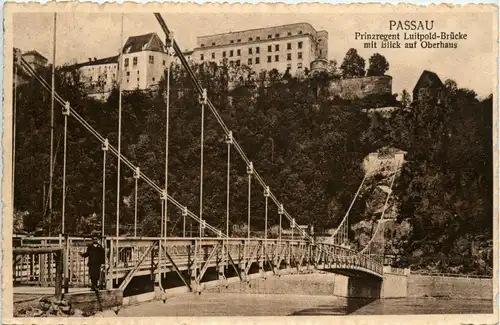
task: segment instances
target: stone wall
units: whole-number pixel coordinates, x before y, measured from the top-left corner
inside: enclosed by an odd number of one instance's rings
[[[405,273],[401,273],[391,272],[391,270],[384,270],[384,280],[382,284],[381,294],[380,297],[383,298],[406,298],[408,295],[408,275]]]
[[[361,99],[371,95],[383,95],[392,94],[392,77],[388,76],[380,76],[378,77],[367,77],[347,79],[342,79],[331,82],[329,91],[331,97],[337,96],[343,99]]]
[[[437,298],[442,297],[454,299],[469,299],[473,297],[474,299],[489,300],[493,299],[493,279],[483,279],[459,277],[428,276],[412,274],[408,278],[408,297],[435,297]]]
[[[348,282],[348,278],[344,276],[331,273],[321,274],[305,274],[274,276],[267,277],[267,279],[257,278],[250,280],[250,286],[243,282],[239,282],[229,283],[227,288],[219,286],[219,287],[208,289],[209,292],[236,293],[265,294],[284,294],[307,295],[347,296]]]

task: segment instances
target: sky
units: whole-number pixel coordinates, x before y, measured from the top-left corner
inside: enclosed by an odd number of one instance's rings
[[[329,34],[329,59],[337,61],[340,65],[347,51],[355,47],[367,63],[370,56],[375,53],[383,54],[391,65],[387,74],[393,77],[393,93],[400,93],[404,88],[411,92],[423,70],[429,70],[438,74],[443,82],[447,79],[454,79],[459,86],[474,89],[482,98],[494,92],[497,86],[495,82],[496,68],[494,54],[496,44],[493,38],[494,13],[458,10],[452,14],[440,12],[421,14],[413,12],[333,12],[290,13],[278,12],[248,12],[226,11],[218,14],[198,12],[194,13],[179,12],[162,14],[169,28],[173,30],[176,41],[182,49],[193,49],[196,45],[196,37],[206,35],[300,22],[310,23],[316,30],[326,30]],[[164,40],[164,35],[152,13],[124,13],[123,18],[123,37],[121,41],[121,13],[57,13],[56,44],[56,65],[86,61],[91,57],[99,58],[116,55],[128,36],[155,32]],[[467,33],[467,40],[458,41],[458,49],[363,49],[363,42],[354,38],[354,32],[381,33],[397,33],[389,28],[390,20],[420,20],[433,20],[435,32],[458,32]],[[24,51],[35,49],[52,62],[53,30],[54,17],[53,13],[17,13],[13,15],[13,45]]]

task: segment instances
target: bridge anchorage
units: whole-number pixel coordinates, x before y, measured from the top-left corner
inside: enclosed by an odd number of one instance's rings
[[[209,91],[202,87],[161,15],[155,12],[156,18],[166,36],[167,51],[177,56],[192,82],[194,88],[199,95],[199,103],[201,110],[199,212],[195,213],[172,196],[168,186],[170,78],[171,65],[167,63],[165,102],[166,109],[165,132],[165,182],[162,187],[146,175],[141,167],[124,156],[121,151],[121,89],[120,85],[118,144],[114,145],[86,121],[75,108],[55,91],[54,86],[50,84],[22,57],[16,58],[16,68],[22,69],[38,81],[44,89],[53,94],[54,101],[61,106],[64,121],[62,199],[62,226],[58,237],[30,237],[14,236],[13,243],[14,250],[13,279],[17,286],[34,284],[49,288],[55,287],[56,296],[74,297],[87,292],[77,289],[88,287],[89,283],[85,259],[81,256],[90,242],[89,238],[70,235],[65,231],[66,209],[66,170],[68,119],[73,119],[100,142],[103,155],[102,188],[102,221],[101,238],[105,253],[105,263],[101,278],[104,285],[101,294],[119,298],[112,301],[120,301],[128,287],[134,280],[147,278],[157,284],[165,301],[167,292],[174,290],[200,293],[211,286],[226,286],[235,281],[243,282],[250,286],[250,279],[284,274],[305,273],[320,270],[352,276],[367,277],[381,281],[383,277],[383,246],[379,243],[383,235],[383,219],[396,174],[392,176],[390,190],[384,205],[384,212],[368,244],[359,251],[351,248],[348,236],[350,211],[365,182],[365,176],[343,219],[330,239],[319,242],[300,226],[275,195],[249,159],[209,98]],[[204,214],[204,159],[205,109],[215,118],[224,134],[224,141],[227,146],[226,217],[225,232],[207,223]],[[119,171],[122,163],[131,173],[134,180],[134,237],[120,236],[120,204],[117,200],[116,223],[116,236],[105,236],[106,164],[109,153],[116,157]],[[232,238],[230,232],[230,193],[231,153],[233,149],[245,164],[248,181],[248,203],[247,236],[243,238]],[[161,224],[158,237],[137,237],[137,195],[139,182],[144,183],[154,190],[161,205]],[[258,230],[253,227],[251,210],[252,182],[256,182],[261,188],[265,203],[265,217],[263,235],[256,237],[251,235]],[[168,236],[168,205],[176,208],[182,220],[182,237]],[[277,208],[279,221],[279,233],[277,238],[270,238],[268,224],[269,203]],[[186,234],[186,218],[198,225],[198,235]],[[290,225],[291,235],[283,235],[283,227]],[[117,191],[119,197],[120,187],[120,177],[118,177]]]

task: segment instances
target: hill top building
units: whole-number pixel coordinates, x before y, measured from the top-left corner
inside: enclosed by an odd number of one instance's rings
[[[282,73],[289,69],[291,74],[310,68],[313,61],[328,58],[328,31],[316,31],[309,23],[296,23],[285,25],[262,28],[219,34],[197,37],[197,45],[192,55],[193,61],[199,63],[207,61],[221,62],[225,59],[238,65],[247,65],[256,71],[276,69]]]
[[[328,33],[324,31],[316,31],[309,23],[298,23],[286,25],[254,29],[213,35],[202,36],[197,38],[197,47],[191,51],[183,51],[184,55],[189,62],[200,63],[210,61],[220,63],[225,59],[238,65],[247,65],[255,71],[278,69],[283,74],[288,68],[292,74],[309,69],[325,61],[328,54]],[[164,43],[155,32],[142,35],[128,37],[121,50],[121,64],[119,55],[100,59],[94,58],[84,62],[65,67],[64,70],[68,72],[78,70],[90,96],[100,99],[107,99],[112,88],[118,83],[121,74],[121,83],[123,91],[144,90],[156,87],[163,76],[169,58]],[[124,70],[119,75],[119,68]],[[178,63],[179,58],[173,57]]]

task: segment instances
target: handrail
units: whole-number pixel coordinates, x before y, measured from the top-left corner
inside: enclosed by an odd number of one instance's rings
[[[456,273],[447,273],[431,272],[427,272],[415,271],[411,270],[410,275],[432,276],[439,277],[457,277],[470,278],[487,279],[491,279],[494,277],[487,275],[477,275],[469,274],[471,275],[466,274]]]

